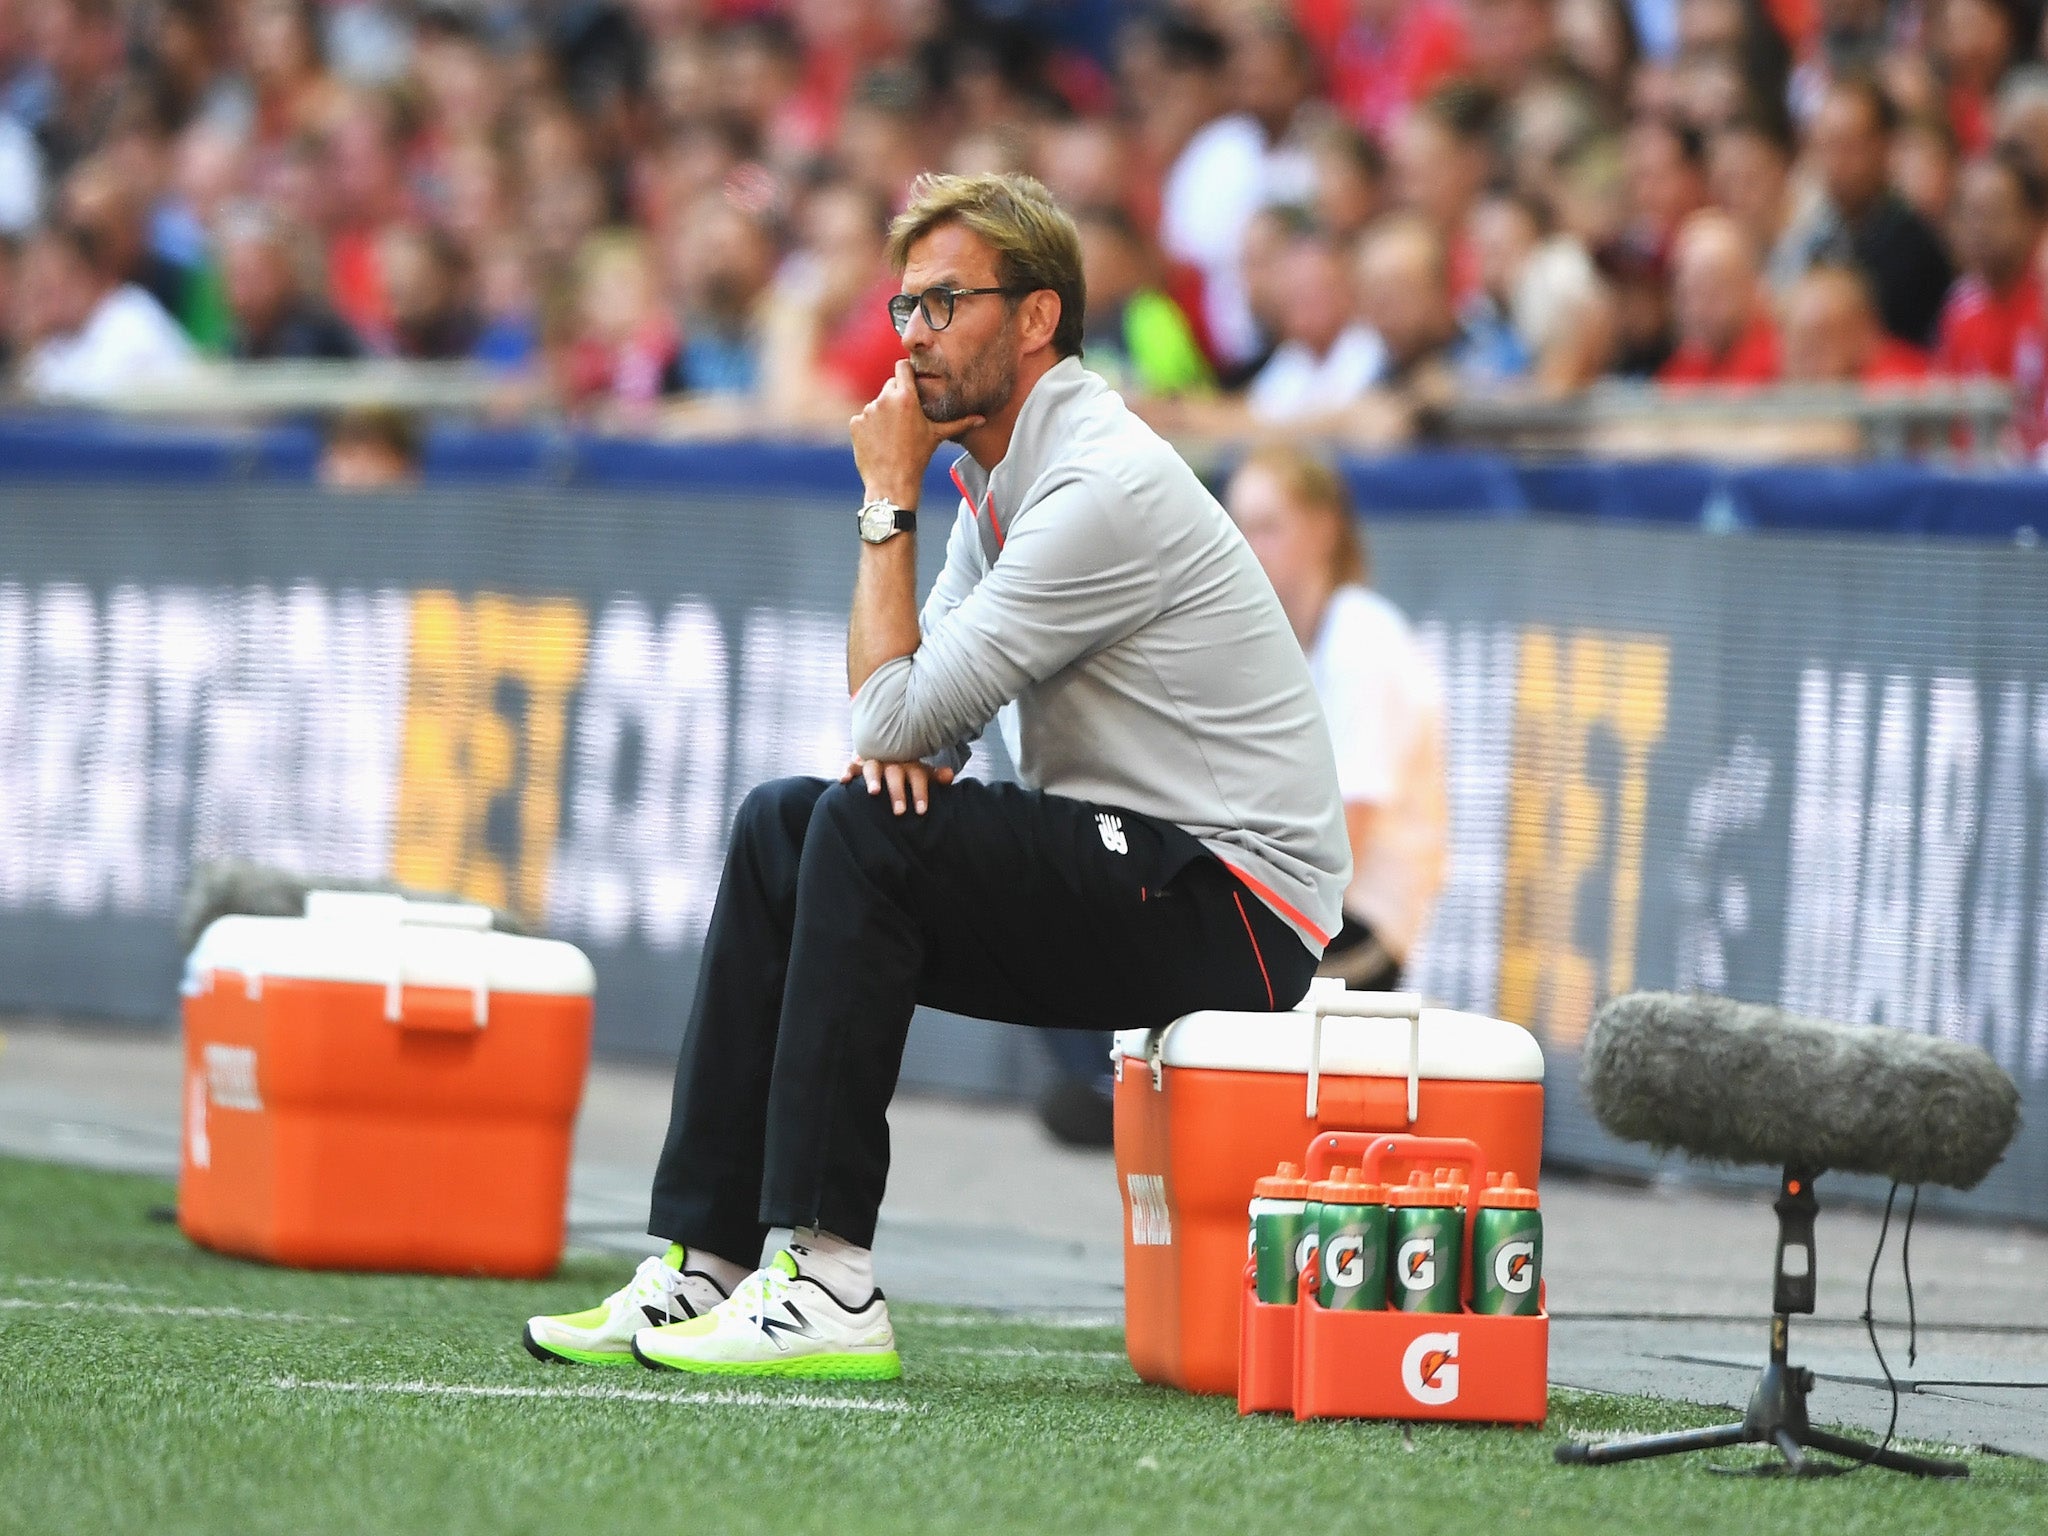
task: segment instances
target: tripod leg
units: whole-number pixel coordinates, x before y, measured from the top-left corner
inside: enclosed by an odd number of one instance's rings
[[[1704,1429],[1675,1432],[1596,1444],[1569,1442],[1556,1447],[1555,1458],[1561,1464],[1604,1465],[1640,1459],[1726,1447],[1742,1443],[1745,1438],[1744,1425],[1734,1424]]]
[[[1794,1476],[1800,1475],[1805,1466],[1805,1458],[1798,1442],[1789,1431],[1783,1428],[1778,1428],[1772,1432],[1772,1440],[1785,1458],[1789,1473]]]
[[[1923,1456],[1891,1448],[1869,1445],[1855,1439],[1819,1429],[1809,1429],[1804,1438],[1811,1447],[1857,1462],[1868,1462],[1884,1468],[1931,1477],[1952,1478],[1968,1477],[1969,1470],[1966,1464],[1955,1460]]]

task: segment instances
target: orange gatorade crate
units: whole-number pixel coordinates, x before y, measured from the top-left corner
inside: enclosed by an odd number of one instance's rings
[[[1293,1355],[1296,1307],[1280,1302],[1262,1303],[1256,1290],[1259,1265],[1256,1232],[1249,1232],[1244,1278],[1246,1301],[1241,1310],[1237,1391],[1241,1414],[1262,1411],[1292,1410],[1294,1363]],[[1254,1185],[1254,1197],[1283,1205],[1316,1195],[1321,1187],[1301,1176],[1297,1164],[1283,1163],[1274,1175],[1260,1178]],[[1306,1258],[1315,1250],[1316,1238],[1312,1231],[1298,1234],[1285,1263],[1298,1283]]]
[[[1292,1407],[1296,1418],[1359,1417],[1539,1424],[1547,1412],[1547,1311],[1525,1316],[1480,1315],[1472,1312],[1410,1312],[1388,1309],[1329,1311],[1319,1304],[1315,1287],[1304,1282],[1298,1304],[1292,1309],[1260,1306],[1248,1286],[1240,1295],[1246,1318],[1246,1377],[1267,1382],[1278,1372],[1264,1354],[1275,1342],[1264,1317],[1253,1322],[1251,1313],[1294,1312],[1293,1340]],[[1464,1172],[1469,1190],[1458,1290],[1462,1306],[1471,1306],[1470,1264],[1479,1193],[1487,1180],[1486,1154],[1470,1139],[1324,1134],[1311,1143],[1307,1156],[1308,1176],[1319,1177],[1340,1160],[1361,1164],[1366,1181],[1398,1187],[1412,1173],[1446,1166]],[[1240,1411],[1254,1411],[1266,1403],[1247,1404],[1241,1395]]]
[[[1249,1200],[1255,1183],[1325,1130],[1463,1137],[1481,1145],[1487,1170],[1509,1172],[1533,1189],[1540,1171],[1543,1059],[1535,1038],[1517,1024],[1425,1005],[1412,994],[1349,993],[1334,981],[1317,980],[1295,1011],[1273,1014],[1206,1011],[1187,1015],[1161,1031],[1125,1031],[1116,1035],[1115,1159],[1125,1210],[1126,1341],[1140,1378],[1201,1393],[1236,1393]]]
[[[570,1139],[590,1055],[593,973],[586,956],[568,943],[491,932],[488,908],[387,896],[313,892],[302,918],[227,916],[210,925],[189,958],[185,988],[185,1116],[178,1203],[179,1226],[196,1243],[222,1252],[302,1267],[533,1277],[552,1271],[564,1248]]]

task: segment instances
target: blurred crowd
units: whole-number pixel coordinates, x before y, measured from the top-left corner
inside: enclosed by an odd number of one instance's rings
[[[470,359],[502,375],[509,399],[622,431],[832,428],[879,387],[900,351],[886,314],[885,223],[921,170],[1026,170],[1046,181],[1079,221],[1089,293],[1086,358],[1170,430],[1331,436],[1367,445],[1430,437],[1462,398],[1559,396],[1611,375],[1684,388],[1784,381],[1902,387],[1933,377],[2001,377],[2018,385],[2020,445],[2039,446],[2048,334],[2038,262],[2048,181],[2048,58],[2037,0],[1197,0],[1143,7],[1113,0],[0,0],[0,312],[12,388],[31,399],[93,398],[172,379],[196,357]]]

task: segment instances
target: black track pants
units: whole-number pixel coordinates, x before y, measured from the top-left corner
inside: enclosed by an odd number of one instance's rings
[[[856,1244],[870,1246],[890,1160],[887,1118],[913,1007],[920,1003],[967,1015],[1040,1027],[1157,1028],[1194,1009],[1285,1010],[1303,996],[1317,960],[1301,939],[1184,830],[1128,811],[976,780],[933,787],[927,814],[895,815],[888,794],[809,778],[764,783],[744,801],[734,826],[675,1077],[671,1122],[653,1186],[651,1233],[751,1264],[771,1226],[818,1226]]]

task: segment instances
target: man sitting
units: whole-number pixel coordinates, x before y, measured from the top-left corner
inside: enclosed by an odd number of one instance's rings
[[[541,1360],[642,1363],[700,1373],[892,1379],[901,1369],[870,1251],[889,1164],[888,1108],[915,1005],[1055,1028],[1158,1027],[1195,1008],[1280,1010],[1299,1000],[1340,917],[1350,863],[1332,748],[1299,645],[1251,550],[1195,475],[1079,358],[1085,305],[1078,234],[1041,185],[1025,176],[925,177],[891,231],[890,256],[903,287],[889,306],[910,357],[850,426],[865,495],[847,651],[856,756],[839,783],[794,778],[757,787],[737,815],[677,1068],[672,1121],[655,1177],[650,1230],[672,1246],[591,1311],[529,1320],[524,1343]],[[949,440],[967,449],[951,468],[961,496],[943,570],[920,611],[915,599],[917,502],[931,454]],[[1014,700],[1020,785],[953,782],[968,743]],[[755,1267],[770,1228],[794,1233],[764,1269]]]

